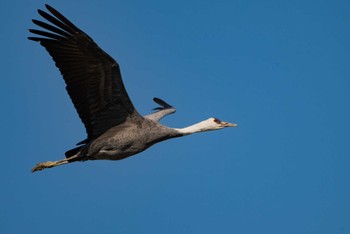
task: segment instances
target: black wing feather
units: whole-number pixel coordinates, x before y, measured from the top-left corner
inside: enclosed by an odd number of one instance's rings
[[[64,78],[66,84],[66,88],[79,115],[86,128],[89,140],[96,138],[110,128],[122,123],[130,116],[142,118],[135,109],[130,100],[123,84],[119,67],[115,60],[106,53],[86,34],[72,23],[60,13],[47,4],[46,7],[52,15],[41,10],[37,10],[41,16],[52,24],[48,24],[35,19],[33,23],[49,31],[43,31],[35,29],[29,31],[41,37],[27,37],[31,40],[40,42],[46,49],[52,57]]]
[[[157,103],[159,105],[163,107],[158,107],[153,109],[153,110],[157,110],[169,108],[173,108],[172,107],[171,105],[167,103],[163,100],[159,98],[155,97],[154,99],[153,97],[153,101]]]

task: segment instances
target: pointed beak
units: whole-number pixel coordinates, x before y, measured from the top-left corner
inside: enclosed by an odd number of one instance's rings
[[[237,124],[233,123],[225,122],[221,122],[223,123],[225,127],[234,127],[239,126]]]

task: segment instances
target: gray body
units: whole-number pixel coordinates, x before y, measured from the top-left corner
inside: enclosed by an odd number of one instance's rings
[[[83,148],[82,151],[81,160],[94,160],[98,159],[113,160],[119,160],[140,153],[156,143],[172,138],[182,136],[177,131],[147,118],[142,118],[141,122],[137,117],[137,120],[130,119],[122,124],[111,128],[102,135]]]

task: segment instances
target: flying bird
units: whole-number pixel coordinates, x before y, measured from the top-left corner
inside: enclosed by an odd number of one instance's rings
[[[66,158],[61,160],[39,163],[31,170],[33,172],[61,165],[79,161],[96,160],[119,160],[140,153],[156,143],[169,139],[184,136],[195,133],[237,126],[238,125],[222,121],[217,118],[211,118],[184,128],[170,128],[159,123],[160,119],[175,112],[175,108],[159,98],[153,98],[160,107],[155,108],[155,112],[145,116],[140,115],[132,103],[124,86],[118,63],[98,46],[91,38],[51,6],[45,4],[48,13],[39,9],[38,12],[47,22],[32,20],[35,25],[39,26],[41,30],[35,29],[28,30],[35,35],[27,38],[33,41],[38,42],[48,51],[64,79],[67,91],[81,120],[86,128],[87,138],[77,144],[77,147],[70,150],[65,153]]]

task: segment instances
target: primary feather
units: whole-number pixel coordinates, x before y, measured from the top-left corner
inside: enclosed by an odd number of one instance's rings
[[[38,11],[40,15],[54,25],[52,25],[36,20],[32,20],[35,24],[51,32],[30,29],[30,32],[45,37],[29,37],[30,40],[38,41],[49,53],[52,57],[64,78],[67,91],[81,119],[85,126],[89,139],[96,138],[110,128],[124,122],[128,116],[138,116],[138,114],[129,98],[122,81],[119,66],[115,60],[106,53],[86,34],[72,23],[56,10],[48,5],[46,7],[53,16],[41,10]]]

